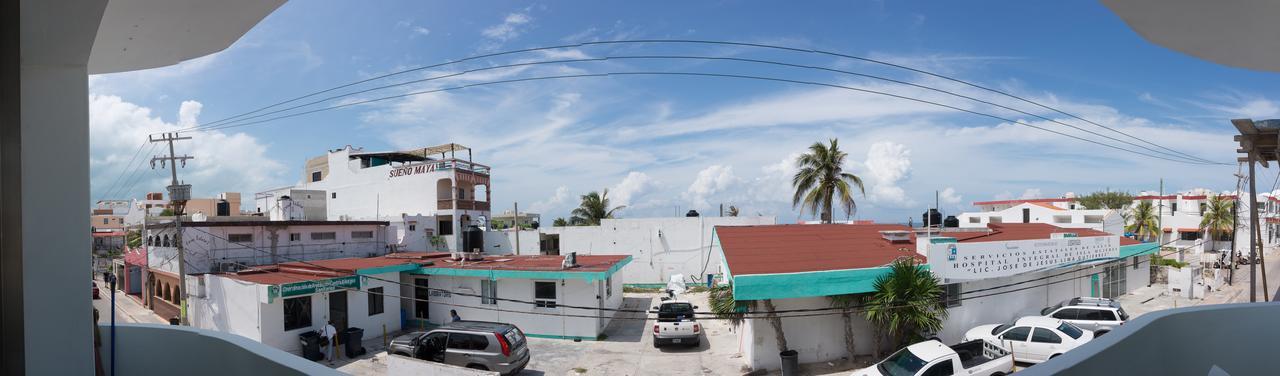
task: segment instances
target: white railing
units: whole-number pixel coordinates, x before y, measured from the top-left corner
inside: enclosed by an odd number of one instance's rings
[[[115,371],[117,375],[177,374],[199,376],[256,375],[344,375],[335,370],[284,351],[238,335],[189,327],[149,324],[116,324],[115,329]],[[111,326],[99,325],[102,345],[99,349],[104,369],[110,374],[112,367],[112,345]]]

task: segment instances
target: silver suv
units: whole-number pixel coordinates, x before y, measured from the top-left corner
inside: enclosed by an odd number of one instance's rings
[[[456,321],[426,332],[414,332],[395,338],[388,346],[388,353],[470,368],[495,371],[505,375],[517,374],[526,366],[530,358],[523,332],[512,324],[475,321]]]
[[[1130,318],[1118,302],[1108,298],[1077,297],[1062,302],[1054,306],[1046,308],[1041,311],[1041,315],[1060,319],[1071,323],[1083,329],[1092,330],[1099,336],[1117,328]]]

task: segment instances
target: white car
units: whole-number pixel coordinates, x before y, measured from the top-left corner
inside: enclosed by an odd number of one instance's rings
[[[1039,316],[1022,317],[1011,324],[998,324],[978,326],[965,333],[964,341],[983,339],[999,343],[1014,354],[1015,361],[1030,363],[1040,363],[1086,343],[1094,338],[1094,332],[1081,329],[1071,324],[1055,318]]]
[[[978,376],[1003,376],[1015,372],[1013,358],[1007,350],[989,341],[981,340],[970,341],[953,346],[946,346],[935,339],[911,345],[896,352],[885,359],[869,367],[854,371],[850,376],[932,376],[955,375]]]

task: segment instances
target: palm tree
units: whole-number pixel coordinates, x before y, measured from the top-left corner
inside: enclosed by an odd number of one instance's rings
[[[1131,232],[1145,241],[1150,239],[1151,236],[1159,236],[1160,229],[1158,227],[1158,218],[1150,201],[1141,201],[1132,209],[1132,213],[1129,217],[1129,225],[1126,227],[1126,231]]]
[[[729,217],[735,217],[739,216],[739,210],[736,206],[732,205],[731,204],[727,212],[727,213]]]
[[[733,328],[738,326],[744,321],[744,312],[754,305],[752,301],[736,301],[734,297],[731,284],[715,285],[708,292],[708,299],[711,311],[716,318],[726,320]]]
[[[553,227],[560,227],[567,226],[569,225],[567,221],[563,218],[556,218],[553,222]]]
[[[892,345],[896,348],[904,345],[922,332],[935,332],[942,329],[942,320],[947,317],[946,303],[941,300],[943,289],[929,271],[921,267],[915,259],[910,257],[903,257],[894,261],[890,266],[890,273],[877,278],[873,285],[875,291],[870,294],[864,311],[867,319],[874,325],[886,331],[892,340]]]
[[[827,296],[832,307],[841,309],[844,328],[844,340],[848,358],[852,361],[855,356],[855,339],[853,327],[853,320],[854,309],[858,307],[862,300],[861,295],[857,294],[842,294],[840,295]]]
[[[820,220],[825,223],[831,223],[833,212],[833,201],[838,200],[847,215],[852,215],[856,210],[856,203],[853,198],[853,186],[860,193],[866,194],[860,177],[843,171],[843,165],[847,154],[839,149],[837,139],[829,139],[829,146],[817,141],[809,147],[809,152],[798,157],[796,161],[798,169],[792,183],[795,190],[793,198],[793,207],[798,206],[803,210],[815,214],[821,214]]]
[[[1221,196],[1215,196],[1210,199],[1206,209],[1202,216],[1202,220],[1200,226],[1205,232],[1206,237],[1210,243],[1215,241],[1224,234],[1230,232],[1235,226],[1235,221],[1234,202]]]
[[[569,220],[570,224],[579,225],[599,225],[602,219],[613,218],[615,212],[626,207],[622,206],[611,208],[608,196],[608,189],[604,189],[602,194],[598,192],[593,191],[581,196],[581,201],[580,206],[571,212],[572,216]]]

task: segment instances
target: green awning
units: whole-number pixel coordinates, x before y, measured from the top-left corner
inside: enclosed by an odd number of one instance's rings
[[[476,277],[487,278],[491,280],[506,279],[547,279],[551,280],[580,279],[590,282],[606,279],[614,274],[631,261],[632,257],[628,256],[606,270],[594,272],[585,271],[563,270],[544,271],[524,270],[475,269],[436,267],[419,267],[409,273],[417,275],[430,275]]]

